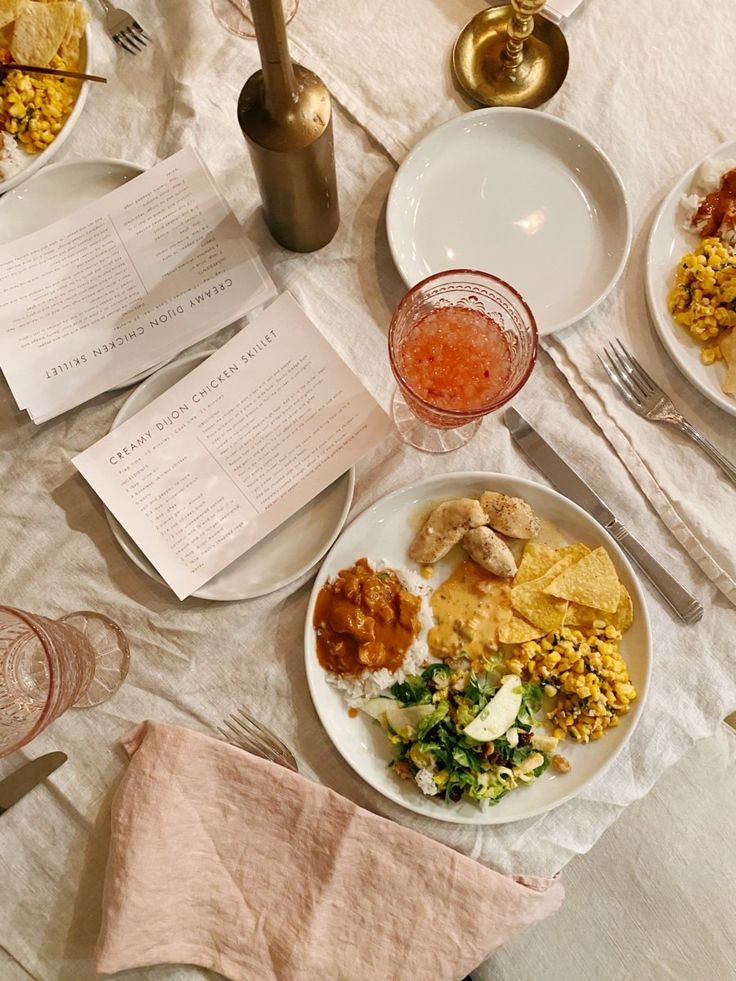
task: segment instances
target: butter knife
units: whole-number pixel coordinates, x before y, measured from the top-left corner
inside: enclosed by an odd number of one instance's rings
[[[504,419],[512,437],[524,453],[558,490],[580,506],[599,522],[643,572],[678,617],[688,624],[698,623],[704,612],[702,605],[669,574],[623,526],[608,507],[597,495],[561,458],[530,424],[513,407],[505,411]]]
[[[0,782],[0,816],[65,762],[68,757],[62,752],[52,752],[26,763]]]

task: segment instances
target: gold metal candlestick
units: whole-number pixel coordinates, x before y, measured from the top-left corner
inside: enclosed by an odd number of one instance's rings
[[[566,39],[559,27],[544,18],[534,18],[544,6],[546,0],[512,0],[510,5],[489,8],[476,15],[461,32],[453,49],[452,63],[455,76],[460,86],[472,99],[486,106],[508,106],[534,108],[551,98],[561,86],[568,72],[569,54]]]

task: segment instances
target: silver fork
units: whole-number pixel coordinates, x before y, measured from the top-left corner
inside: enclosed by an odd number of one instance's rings
[[[736,467],[683,417],[666,394],[628,351],[620,340],[616,339],[613,343],[604,349],[603,355],[599,359],[610,379],[628,404],[642,417],[651,421],[668,423],[690,438],[717,464],[732,483],[736,484]]]
[[[107,0],[98,0],[105,11],[105,25],[107,32],[114,42],[130,53],[134,55],[141,51],[151,39],[133,16],[126,11],[116,8]]]
[[[248,715],[243,709],[239,709],[222,721],[225,728],[218,726],[218,730],[228,742],[264,759],[298,772],[297,762],[294,756],[288,748],[278,737],[259,722]]]

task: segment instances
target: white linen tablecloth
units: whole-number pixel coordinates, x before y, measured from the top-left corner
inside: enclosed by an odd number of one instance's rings
[[[698,452],[629,413],[595,368],[595,353],[609,334],[620,333],[727,454],[735,455],[732,421],[687,387],[653,341],[644,306],[640,264],[647,223],[657,199],[682,169],[728,135],[722,87],[730,65],[725,25],[733,16],[723,0],[708,7],[712,21],[685,7],[678,22],[635,36],[631,23],[657,24],[655,0],[588,1],[568,25],[573,64],[564,89],[547,108],[586,129],[613,156],[629,189],[636,225],[634,253],[622,284],[599,310],[549,343],[516,406],[548,435],[643,542],[706,606],[706,616],[695,629],[680,625],[644,581],[655,640],[651,695],[640,725],[620,759],[577,799],[533,821],[492,829],[459,828],[419,818],[380,798],[349,769],[328,740],[314,713],[306,688],[301,635],[309,590],[308,581],[255,601],[219,605],[193,599],[182,603],[131,565],[116,545],[99,503],[70,464],[72,456],[106,433],[126,394],[109,394],[38,430],[16,412],[4,382],[0,388],[0,558],[3,568],[3,602],[52,616],[75,609],[97,609],[119,620],[130,640],[132,657],[129,680],[114,698],[96,709],[69,712],[23,752],[0,763],[0,777],[25,758],[62,748],[71,759],[52,779],[54,789],[36,791],[2,818],[0,946],[35,978],[81,981],[94,975],[90,957],[98,925],[110,796],[124,764],[117,739],[143,717],[208,729],[240,704],[248,708],[289,743],[307,774],[373,810],[420,830],[502,871],[554,874],[573,856],[587,851],[628,804],[647,793],[659,776],[736,706],[732,607],[725,596],[735,575],[729,546],[736,538],[733,492]],[[335,120],[342,226],[331,246],[312,256],[291,255],[272,243],[261,220],[255,183],[235,115],[238,91],[257,64],[256,44],[231,37],[215,22],[207,0],[182,4],[125,0],[157,43],[133,59],[105,38],[95,14],[96,68],[111,80],[96,89],[60,158],[108,156],[150,165],[188,142],[196,144],[281,289],[288,287],[386,408],[394,388],[386,358],[386,328],[404,288],[388,254],[383,207],[398,159],[433,125],[467,108],[454,91],[448,72],[449,47],[459,28],[481,6],[468,0],[406,0],[357,6],[344,0],[304,0],[290,30],[295,56],[325,77],[339,103]],[[490,418],[472,444],[445,459],[419,454],[393,438],[358,466],[354,514],[388,491],[446,470],[489,469],[541,479],[514,448],[500,418]],[[690,561],[696,535],[719,569]],[[183,977],[189,969],[172,969],[149,977]]]

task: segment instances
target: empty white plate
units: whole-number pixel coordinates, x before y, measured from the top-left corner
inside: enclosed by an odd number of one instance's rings
[[[413,286],[431,274],[452,268],[482,270],[504,279],[522,294],[534,313],[541,336],[581,320],[610,292],[623,270],[631,243],[631,219],[622,180],[606,155],[580,131],[551,115],[526,109],[489,108],[465,114],[435,129],[412,150],[397,172],[388,199],[387,220],[388,239],[394,261],[408,286]]]
[[[309,571],[325,554],[334,542],[346,520],[353,497],[355,473],[352,467],[285,522],[191,595],[204,599],[218,601],[244,600],[267,594],[293,582]],[[121,408],[112,425],[113,430],[166,391],[199,365],[211,352],[190,354],[163,367],[135,390]],[[125,553],[140,569],[159,582],[163,580],[142,552],[111,513],[106,511],[111,530]]]
[[[76,160],[50,165],[25,182],[0,198],[0,243],[8,242],[39,230],[98,200],[143,172],[143,168],[131,162],[109,158],[93,158],[88,160]],[[114,391],[140,382],[161,366],[157,364],[109,390]]]
[[[127,161],[101,158],[77,160],[50,165],[0,199],[0,242],[8,242],[41,229],[56,221],[93,202],[142,173],[143,168]]]
[[[701,346],[693,340],[685,329],[676,324],[669,311],[667,302],[679,261],[684,254],[696,248],[699,242],[699,235],[684,230],[679,212],[680,197],[692,193],[695,176],[704,160],[733,159],[736,155],[736,141],[730,141],[710,153],[687,172],[665,198],[656,215],[649,238],[646,265],[646,294],[651,315],[662,344],[678,368],[705,397],[732,415],[736,415],[736,398],[723,392],[721,383],[726,371],[723,361],[707,367],[700,360]]]

